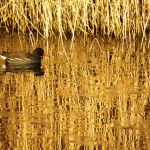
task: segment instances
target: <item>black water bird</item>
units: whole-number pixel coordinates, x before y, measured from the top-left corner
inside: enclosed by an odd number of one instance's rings
[[[2,52],[0,55],[0,70],[5,70],[5,72],[20,72],[24,70],[30,70],[35,72],[42,71],[43,71],[43,68],[41,68],[41,62],[43,58],[44,56],[45,58],[44,50],[41,48],[37,48],[32,52],[34,53],[26,52],[10,53],[6,52]]]

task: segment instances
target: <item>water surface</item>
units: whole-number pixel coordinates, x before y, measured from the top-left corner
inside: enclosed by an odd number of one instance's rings
[[[133,41],[133,43],[117,41],[110,39],[103,39],[101,38],[96,40],[89,38],[87,43],[84,47],[84,42],[81,38],[77,38],[72,44],[70,40],[65,40],[63,44],[57,39],[47,41],[35,35],[34,39],[30,36],[13,34],[15,35],[4,34],[0,39],[0,51],[8,51],[12,52],[27,51],[32,51],[36,47],[42,47],[45,51],[48,57],[43,60],[42,65],[46,66],[46,70],[44,76],[35,76],[32,71],[21,72],[17,73],[12,72],[0,73],[0,149],[4,150],[9,149],[13,149],[24,150],[29,149],[33,150],[38,149],[54,149],[59,150],[63,149],[67,150],[78,149],[96,150],[117,149],[125,149],[147,150],[150,145],[150,82],[150,53],[146,42],[141,45],[140,40]]]

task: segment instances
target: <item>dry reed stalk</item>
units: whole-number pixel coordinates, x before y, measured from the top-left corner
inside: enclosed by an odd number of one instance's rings
[[[47,38],[59,34],[62,38],[66,37],[68,33],[72,35],[73,39],[75,35],[79,35],[83,34],[85,40],[88,35],[99,35],[114,36],[121,39],[134,38],[138,35],[145,37],[145,35],[149,30],[150,19],[149,18],[150,5],[149,1],[142,0],[140,1],[134,0],[130,2],[127,0],[120,1],[120,0],[92,1],[88,0],[73,0],[69,1],[65,0],[54,1],[48,0],[43,0],[39,1],[33,0],[31,1],[25,0],[16,1],[12,0],[8,0],[8,2],[0,2],[0,27],[5,29],[8,32],[17,29],[21,30],[23,33],[27,31],[36,31],[43,36]]]

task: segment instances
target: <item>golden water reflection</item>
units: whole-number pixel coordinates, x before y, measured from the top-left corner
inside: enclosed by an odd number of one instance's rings
[[[150,142],[150,93],[150,63],[149,58],[150,54],[148,50],[147,44],[143,45],[141,49],[139,42],[128,45],[126,43],[118,42],[108,39],[100,41],[99,45],[96,41],[91,47],[92,41],[90,38],[86,47],[83,47],[83,41],[79,40],[75,41],[71,50],[71,41],[65,41],[64,44],[65,51],[57,41],[50,42],[48,49],[46,42],[41,42],[36,45],[45,49],[47,54],[47,58],[44,63],[46,64],[47,68],[44,76],[34,76],[33,72],[11,73],[0,74],[0,149],[14,149],[23,150],[30,149],[34,150],[39,149],[82,149],[92,150],[121,149],[125,149],[147,150]],[[8,49],[14,50],[16,49],[22,49],[21,46],[14,43],[15,38],[9,38],[9,43],[6,35],[5,40],[0,38],[1,50]],[[22,38],[21,44],[26,50],[32,47],[31,42],[27,40],[29,38]],[[68,60],[65,58],[67,53]]]

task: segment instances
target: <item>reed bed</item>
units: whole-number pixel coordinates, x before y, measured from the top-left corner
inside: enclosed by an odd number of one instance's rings
[[[73,38],[76,35],[83,35],[85,38],[89,35],[98,35],[111,36],[122,39],[133,38],[137,36],[145,37],[149,33],[150,19],[150,4],[149,0],[131,0],[133,1],[125,0],[71,0],[60,0],[56,1],[50,0],[39,0],[41,1],[33,0],[32,1],[26,0],[8,0],[6,1],[2,0],[0,3],[0,28],[4,28],[8,32],[13,32],[15,29],[19,32],[36,31],[40,34],[45,38],[52,37],[59,35],[64,38],[71,34]]]

